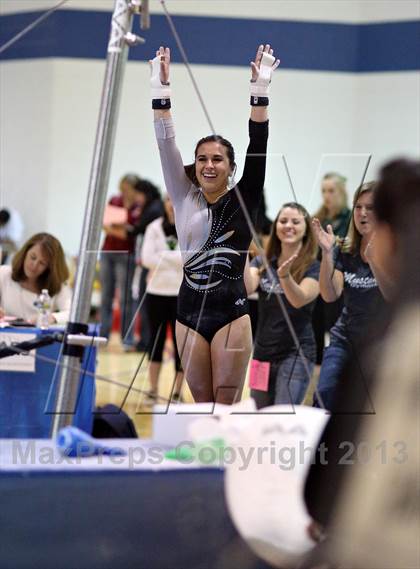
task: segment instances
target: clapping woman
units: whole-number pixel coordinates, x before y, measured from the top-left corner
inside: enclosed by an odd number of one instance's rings
[[[318,219],[314,218],[313,226],[317,240],[322,251],[322,257],[320,273],[320,292],[325,302],[334,302],[344,293],[344,307],[340,316],[330,333],[330,344],[324,351],[318,386],[318,393],[315,397],[315,404],[331,410],[338,380],[350,358],[357,359],[364,336],[383,303],[383,298],[375,275],[373,265],[365,252],[374,234],[375,218],[373,207],[375,184],[370,182],[359,187],[354,196],[348,243],[343,247],[336,247],[336,237],[330,224],[324,231]]]
[[[251,386],[254,385],[253,378],[254,370],[263,361],[268,375],[266,384],[251,390],[251,395],[255,400],[258,408],[276,404],[299,404],[303,401],[315,361],[316,349],[311,319],[315,301],[319,293],[319,262],[316,258],[317,247],[311,224],[311,219],[305,208],[298,203],[285,203],[276,216],[265,252],[268,268],[261,257],[257,257],[251,262],[250,275],[253,290],[259,290],[258,310],[258,324],[254,348],[254,358],[251,369]],[[292,325],[300,346],[300,352],[290,331],[287,317]],[[287,313],[286,317],[280,304],[278,294]]]

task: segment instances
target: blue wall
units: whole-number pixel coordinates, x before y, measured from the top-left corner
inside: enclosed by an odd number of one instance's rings
[[[365,72],[408,71],[420,69],[420,21],[411,21],[371,24],[351,24],[272,20],[183,16],[173,16],[174,22],[192,64],[246,66],[253,57],[254,46],[264,42],[273,44],[282,57],[282,69],[291,69],[339,72]],[[109,36],[111,13],[100,11],[61,10],[56,12],[0,56],[0,60],[6,60],[55,57],[72,58],[104,59]],[[152,15],[152,25],[150,30],[138,32],[147,40],[147,44],[130,50],[130,60],[147,61],[160,44],[164,43],[171,47],[174,62],[182,62],[167,21],[164,15]],[[0,46],[38,17],[42,12],[28,12],[0,16]],[[135,27],[139,24],[136,17]]]

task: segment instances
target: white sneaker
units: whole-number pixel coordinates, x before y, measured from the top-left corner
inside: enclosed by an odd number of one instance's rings
[[[152,390],[146,393],[143,401],[144,405],[151,406],[158,402],[158,394],[156,391],[152,391]]]

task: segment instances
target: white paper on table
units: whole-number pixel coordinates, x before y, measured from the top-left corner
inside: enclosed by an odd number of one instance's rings
[[[35,350],[33,350],[27,354],[19,354],[0,359],[0,371],[6,371],[35,373]],[[28,333],[17,333],[1,331],[0,334],[0,343],[5,343],[8,347],[13,343],[18,343],[32,340],[36,338],[36,334]]]

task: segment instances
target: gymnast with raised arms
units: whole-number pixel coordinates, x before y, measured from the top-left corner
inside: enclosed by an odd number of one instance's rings
[[[270,45],[260,45],[251,66],[251,111],[249,125],[249,143],[242,177],[236,185],[233,181],[236,168],[234,150],[230,142],[218,135],[213,134],[198,141],[195,150],[195,163],[185,167],[176,144],[174,126],[171,114],[171,90],[169,82],[170,60],[170,48],[160,47],[151,63],[152,106],[154,110],[155,129],[166,188],[174,205],[176,226],[183,259],[183,278],[178,298],[176,333],[178,347],[188,384],[196,402],[215,402],[229,404],[239,400],[252,347],[251,329],[244,276],[247,254],[252,236],[241,202],[242,200],[252,221],[254,220],[264,187],[268,130],[268,92],[272,74],[278,65]]]

